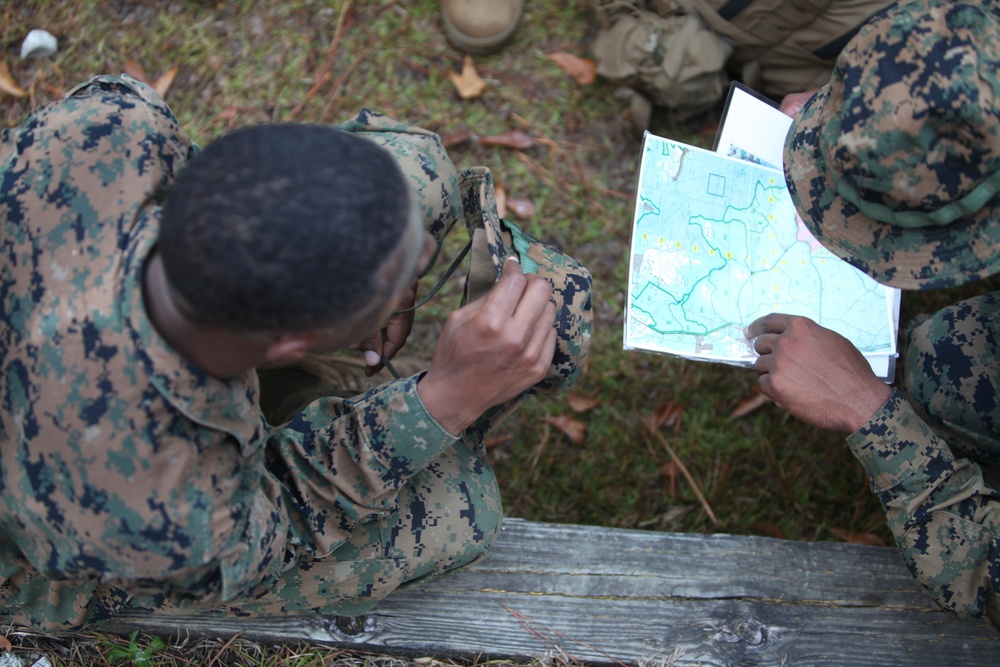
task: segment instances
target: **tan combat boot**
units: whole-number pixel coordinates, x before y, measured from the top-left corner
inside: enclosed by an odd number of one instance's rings
[[[483,54],[496,50],[512,35],[521,17],[524,7],[524,0],[441,0],[446,34],[449,40],[457,47],[471,53]]]

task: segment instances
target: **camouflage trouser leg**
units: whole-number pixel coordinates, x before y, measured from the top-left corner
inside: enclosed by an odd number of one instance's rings
[[[252,600],[232,602],[210,613],[266,616],[291,613],[315,613],[350,616],[366,613],[382,598],[396,588],[432,578],[475,561],[486,553],[499,531],[502,515],[501,499],[495,476],[488,465],[460,442],[404,484],[400,491],[397,511],[358,526],[348,541],[322,557],[303,559],[283,574],[276,588]],[[159,613],[192,613],[186,609],[149,598],[133,599],[131,607],[155,609]],[[377,582],[370,595],[358,596],[362,581]]]
[[[1000,403],[998,399],[1000,352],[1000,293],[992,293],[960,302],[941,310],[916,325],[909,334],[903,382],[903,389],[912,404],[949,443],[959,456],[966,456],[980,463],[1000,464]]]

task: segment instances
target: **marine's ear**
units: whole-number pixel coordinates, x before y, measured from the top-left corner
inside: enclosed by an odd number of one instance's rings
[[[265,352],[267,361],[272,362],[292,362],[300,360],[311,348],[315,342],[316,334],[310,331],[302,332],[288,332],[280,334],[277,339],[267,344]]]

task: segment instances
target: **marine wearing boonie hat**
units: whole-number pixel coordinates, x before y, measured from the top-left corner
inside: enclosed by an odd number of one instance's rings
[[[809,230],[831,251],[882,283],[905,289],[941,289],[982,279],[1000,269],[1000,117],[1000,11],[995,2],[950,2],[942,0],[920,0],[896,3],[874,17],[842,51],[829,84],[816,93],[797,115],[786,140],[784,162],[790,193]]]

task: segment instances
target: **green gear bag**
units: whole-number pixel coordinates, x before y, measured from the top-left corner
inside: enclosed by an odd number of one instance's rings
[[[598,2],[597,13],[601,28],[594,42],[593,51],[597,64],[597,74],[614,84],[631,87],[648,98],[654,105],[667,108],[679,119],[692,117],[709,109],[721,98],[728,83],[724,67],[734,47],[704,25],[698,16],[676,3],[662,15],[640,9],[632,3],[620,0]]]

